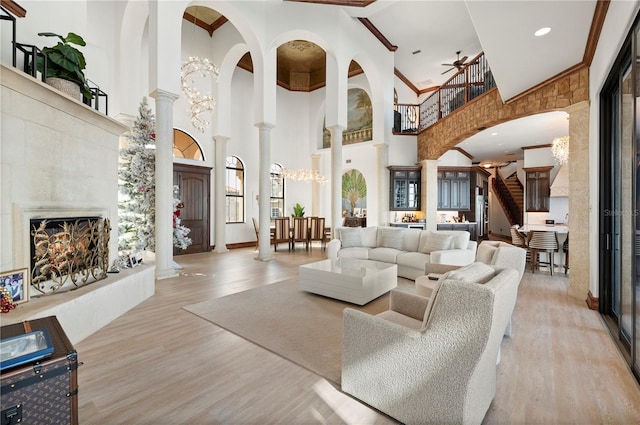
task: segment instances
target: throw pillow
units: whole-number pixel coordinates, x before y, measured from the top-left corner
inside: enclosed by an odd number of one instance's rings
[[[447,278],[460,281],[467,283],[478,283],[483,284],[490,280],[495,274],[495,269],[487,264],[476,262],[469,265],[453,271],[449,274]]]
[[[493,257],[497,251],[498,247],[490,245],[486,243],[481,243],[477,248],[476,257],[476,261],[481,262],[485,264],[492,264]]]
[[[342,248],[354,247],[358,247],[362,246],[361,239],[361,228],[344,228],[340,230]]]
[[[381,233],[381,239],[380,246],[382,247],[393,248],[399,250],[403,250],[403,237],[405,229],[384,228],[380,229]]]
[[[420,252],[424,253],[429,254],[434,251],[445,250],[450,248],[453,235],[434,232],[430,232],[424,243],[420,249]]]

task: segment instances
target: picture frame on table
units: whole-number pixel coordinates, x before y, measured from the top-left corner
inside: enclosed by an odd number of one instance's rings
[[[361,213],[362,217],[366,217],[367,215],[367,210],[366,208],[362,208],[361,211]]]
[[[139,262],[137,256],[138,255],[132,254],[130,255],[129,256],[129,264],[131,268],[134,268],[138,266],[139,264]]]
[[[29,272],[28,268],[21,268],[0,273],[0,286],[6,288],[13,300],[14,305],[26,302],[29,300],[29,289],[30,285]]]

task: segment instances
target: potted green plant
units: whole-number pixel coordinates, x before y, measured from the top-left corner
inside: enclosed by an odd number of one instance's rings
[[[304,212],[304,207],[302,206],[298,203],[297,202],[293,208],[293,212],[292,217],[304,217],[305,211]]]
[[[57,78],[75,83],[79,88],[81,93],[88,98],[92,100],[93,96],[88,85],[83,71],[87,65],[83,54],[76,48],[72,44],[80,46],[85,46],[86,44],[82,37],[70,31],[66,37],[50,32],[42,32],[37,35],[48,37],[56,37],[60,40],[55,46],[42,48],[42,52],[47,55],[47,71],[45,77],[45,82],[55,87],[55,82],[52,84],[49,80],[53,78]],[[44,58],[40,55],[37,59],[37,70],[44,73]]]

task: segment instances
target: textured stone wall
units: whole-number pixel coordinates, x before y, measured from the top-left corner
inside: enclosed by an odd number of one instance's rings
[[[568,295],[581,300],[586,300],[589,292],[590,268],[589,242],[591,229],[588,224],[591,204],[590,198],[589,175],[589,101],[584,101],[566,108],[565,111],[569,113],[569,134],[570,138],[569,149],[569,227],[570,248],[569,253],[570,267]]]
[[[589,76],[587,67],[582,67],[569,74],[538,89],[527,95],[506,104],[502,100],[497,89],[493,89],[484,95],[470,102],[466,105],[427,129],[418,135],[418,160],[436,159],[462,141],[480,131],[498,124],[518,118],[544,112],[561,110],[569,106],[588,99],[588,88]]]

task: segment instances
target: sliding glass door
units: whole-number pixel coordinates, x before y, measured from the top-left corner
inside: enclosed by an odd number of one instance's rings
[[[635,53],[640,40],[640,33],[634,30],[622,49],[600,94],[600,210],[600,309],[611,332],[637,377],[640,377],[640,261],[640,206],[640,130],[640,110],[636,107],[640,101],[640,76]]]

